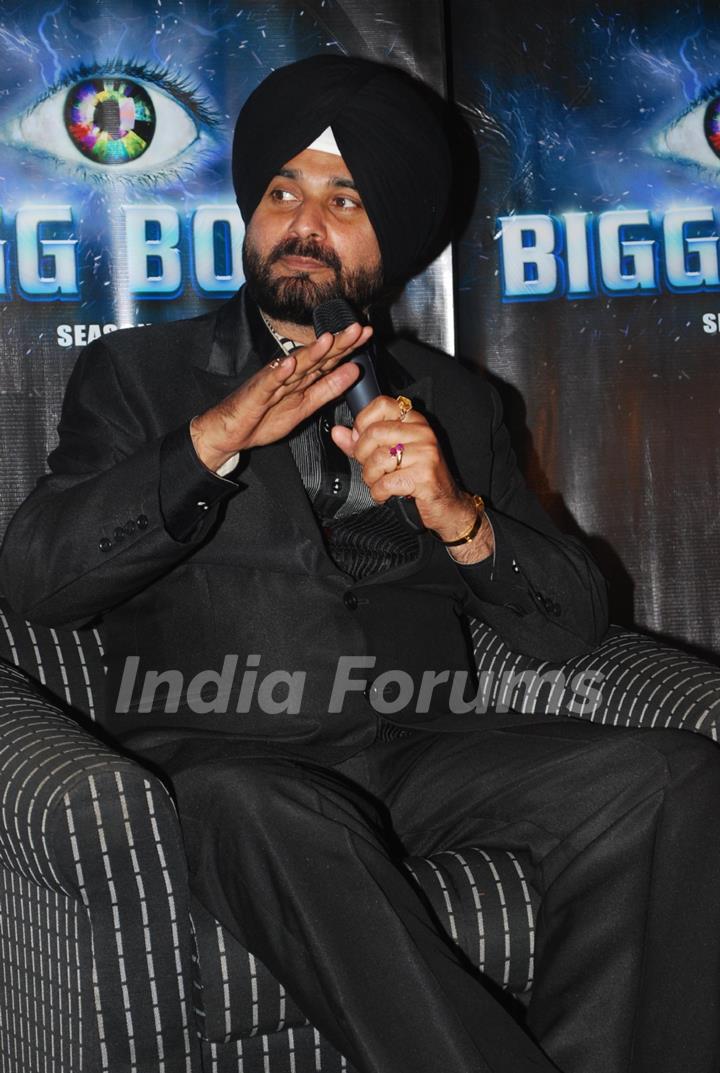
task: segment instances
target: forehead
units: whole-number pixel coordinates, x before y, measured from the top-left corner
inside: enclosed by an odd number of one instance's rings
[[[324,183],[342,182],[346,185],[355,185],[349,169],[341,156],[335,154],[309,148],[304,150],[286,162],[279,170],[279,174],[294,173],[293,177],[301,181]]]

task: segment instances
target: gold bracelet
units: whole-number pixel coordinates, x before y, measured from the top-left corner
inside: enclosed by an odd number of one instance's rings
[[[463,545],[473,540],[477,535],[481,527],[484,515],[484,501],[480,495],[473,495],[472,498],[476,513],[473,522],[466,532],[456,539],[449,541],[440,540],[445,547],[455,547]]]

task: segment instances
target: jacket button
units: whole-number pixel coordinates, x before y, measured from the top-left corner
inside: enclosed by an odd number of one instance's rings
[[[140,514],[136,520],[137,527],[142,530],[148,528],[149,520],[145,514]]]
[[[99,549],[103,552],[108,552],[112,547],[112,542],[108,537],[103,537],[99,542]]]
[[[136,523],[132,520],[128,520],[125,524],[124,530],[127,536],[131,536],[134,532],[136,527]]]
[[[120,541],[124,540],[125,536],[125,531],[123,527],[116,527],[113,534],[116,541]]]
[[[346,607],[351,610],[355,610],[358,605],[358,601],[357,597],[354,592],[348,591],[343,594],[343,601]]]

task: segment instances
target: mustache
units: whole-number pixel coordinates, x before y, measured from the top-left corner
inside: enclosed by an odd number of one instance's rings
[[[268,263],[270,265],[285,256],[295,256],[311,258],[324,264],[337,272],[341,272],[342,264],[337,254],[332,250],[325,249],[319,242],[311,239],[305,240],[290,237],[274,247],[269,256]]]

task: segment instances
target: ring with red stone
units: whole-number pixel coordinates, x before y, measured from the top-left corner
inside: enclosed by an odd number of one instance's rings
[[[402,462],[405,446],[401,443],[399,443],[389,449],[390,455],[395,458],[396,468],[399,468]]]

